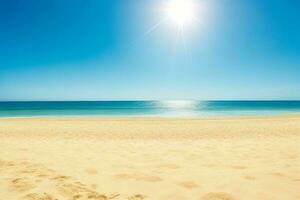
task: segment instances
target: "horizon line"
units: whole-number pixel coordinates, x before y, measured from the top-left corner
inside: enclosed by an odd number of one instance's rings
[[[300,101],[300,99],[206,99],[202,100],[192,99],[172,99],[164,100],[146,99],[125,99],[121,100],[3,100],[5,101],[0,100],[0,103],[19,102],[135,102],[142,101],[146,102],[157,101]]]

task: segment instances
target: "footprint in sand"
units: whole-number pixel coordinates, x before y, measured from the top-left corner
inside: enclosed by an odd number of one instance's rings
[[[292,155],[288,156],[288,158],[292,160],[297,159],[297,155]]]
[[[51,180],[63,182],[64,181],[71,178],[72,177],[67,176],[63,176],[59,175],[60,176],[57,176],[50,178]]]
[[[40,165],[30,165],[26,163],[22,162],[1,162],[1,168],[7,170],[7,174],[15,178],[8,178],[8,187],[12,192],[16,192],[24,195],[22,199],[29,200],[55,200],[59,199],[51,193],[48,193],[48,189],[51,188],[51,192],[56,191],[59,195],[64,197],[70,200],[80,200],[78,199],[86,200],[105,200],[109,199],[107,196],[98,193],[91,188],[91,189],[78,181],[74,180],[70,177],[61,175],[53,170],[44,167]],[[39,186],[46,189],[40,193],[33,193],[34,189]],[[115,198],[114,194],[110,199]]]
[[[86,169],[85,172],[90,175],[96,175],[98,173],[96,169]]]
[[[116,198],[120,196],[121,195],[117,193],[113,193],[113,194],[108,195],[108,199],[112,199]]]
[[[97,184],[93,184],[90,186],[94,189],[95,189],[99,186]]]
[[[25,152],[30,150],[26,148],[19,148],[20,151]]]
[[[219,192],[212,192],[210,193],[209,193],[205,195],[200,199],[202,200],[237,200],[234,197],[227,193]]]
[[[193,189],[198,187],[198,184],[192,181],[182,181],[184,182],[179,182],[178,185],[187,189]]]
[[[284,174],[280,172],[274,172],[270,174],[277,177],[285,177],[285,174]]]
[[[24,192],[34,189],[36,187],[35,183],[26,178],[21,177],[19,178],[18,178],[10,180],[9,185],[10,189],[18,192]]]
[[[59,200],[55,198],[54,198],[50,195],[46,193],[40,194],[35,193],[31,193],[26,195],[21,199],[26,200]]]
[[[181,167],[175,164],[164,164],[162,165],[157,166],[158,168],[165,169],[178,169]]]
[[[158,182],[163,180],[160,177],[156,176],[151,176],[140,174],[119,174],[115,175],[115,178],[122,180],[131,180],[129,179],[138,181],[153,182]]]
[[[142,200],[146,198],[145,196],[140,194],[136,194],[136,195],[131,196],[126,199],[130,200]]]
[[[149,182],[160,182],[162,179],[160,177],[154,176],[142,176],[144,177],[140,177],[136,180],[139,180]]]
[[[84,186],[84,184],[78,183],[68,183],[61,185],[57,185],[59,192],[64,196],[69,198],[73,200],[81,199],[100,200],[105,200],[109,198],[106,195],[100,194],[95,191]]]
[[[0,170],[6,170],[6,175],[9,176],[7,180],[7,184],[9,189],[13,192],[18,193],[22,196],[21,200],[57,200],[62,198],[70,200],[102,200],[117,199],[121,194],[115,193],[108,195],[98,193],[95,189],[97,185],[90,187],[76,180],[71,177],[62,175],[55,171],[47,168],[41,165],[36,165],[30,164],[23,162],[8,162],[0,161]],[[157,177],[143,175],[136,175],[131,177],[135,179],[146,181],[154,182],[161,179]],[[129,200],[141,200],[146,199],[144,195],[137,194],[126,198]],[[36,190],[36,188],[44,188],[39,194]]]
[[[231,166],[232,170],[233,169],[243,170],[247,168],[248,167],[242,166]]]
[[[244,176],[245,179],[250,180],[255,180],[257,179],[253,176]]]

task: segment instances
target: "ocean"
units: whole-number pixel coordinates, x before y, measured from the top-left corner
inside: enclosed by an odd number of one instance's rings
[[[111,117],[156,117],[210,117],[244,116],[266,116],[292,114],[300,114],[300,101],[191,101],[186,101],[57,101],[23,102],[0,102],[0,117],[4,118],[11,117],[53,117],[60,116],[64,117],[71,116],[88,116]]]

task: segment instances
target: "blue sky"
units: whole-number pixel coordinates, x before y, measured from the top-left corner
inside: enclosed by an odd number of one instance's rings
[[[146,35],[148,30],[162,18],[162,14],[158,11],[164,0],[15,0],[0,0],[0,100],[100,100],[145,99],[300,99],[300,0],[204,0],[210,13],[201,17],[202,25],[196,24],[193,29],[184,31],[184,42],[177,40],[176,27],[166,23],[161,24],[154,30]]]

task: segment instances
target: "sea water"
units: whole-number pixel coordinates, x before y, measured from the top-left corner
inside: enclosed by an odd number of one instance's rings
[[[66,116],[90,116],[113,117],[140,117],[146,116],[169,117],[215,117],[238,116],[262,116],[275,115],[296,114],[300,114],[300,101],[201,101],[186,100],[182,101],[67,101],[17,102],[0,102],[0,117],[39,117],[43,116],[47,117]]]

